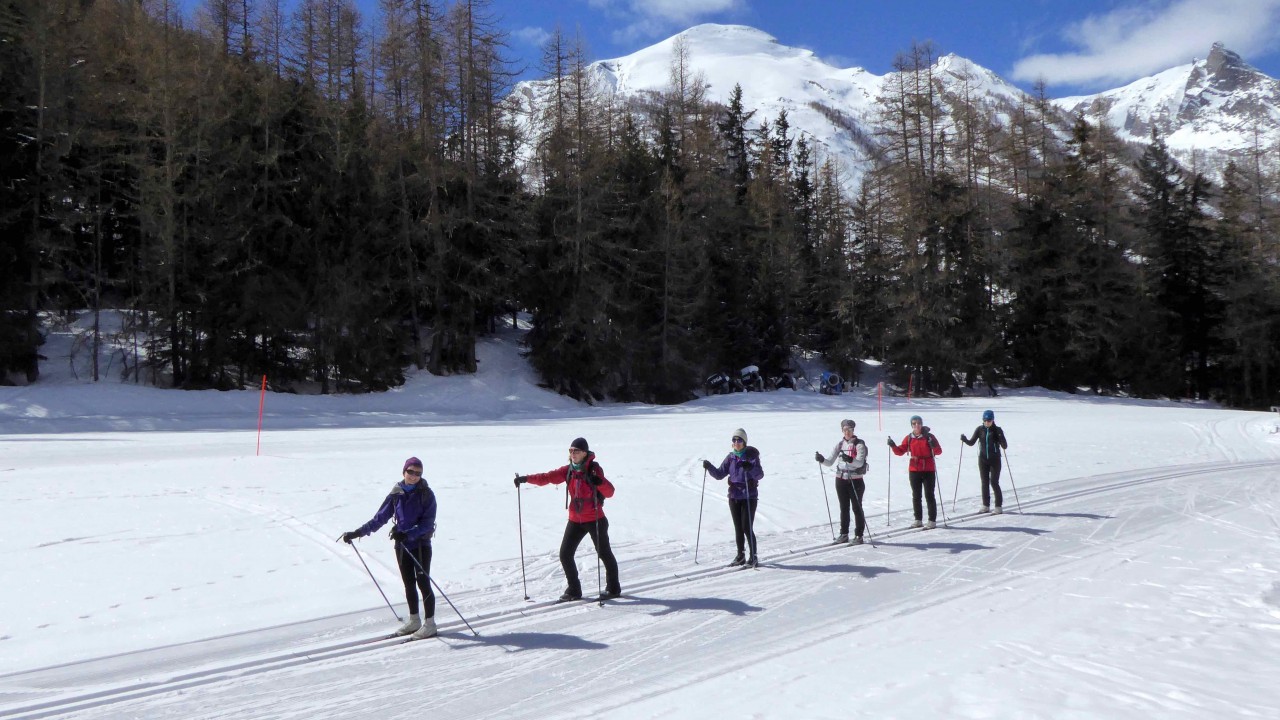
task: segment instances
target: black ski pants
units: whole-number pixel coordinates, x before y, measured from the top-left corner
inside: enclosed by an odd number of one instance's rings
[[[566,526],[560,549],[560,559],[567,581],[567,593],[576,596],[582,596],[582,589],[575,558],[576,551],[584,537],[590,536],[596,549],[599,560],[603,563],[606,573],[606,590],[613,593],[621,593],[618,564],[611,548],[608,531],[609,525],[607,518],[601,517],[598,521],[586,522],[569,521]]]
[[[912,502],[915,521],[922,521],[922,493],[927,493],[928,521],[936,521],[937,513],[937,500],[935,496],[935,489],[937,476],[935,471],[910,471],[909,476],[912,492]]]
[[[1002,507],[1003,497],[999,481],[1002,465],[999,457],[985,459],[980,456],[978,462],[981,481],[981,489],[983,506],[988,508],[991,504],[991,495],[994,493],[995,507]]]
[[[750,557],[755,558],[757,554],[757,543],[754,531],[754,517],[758,504],[758,499],[753,498],[741,500],[730,498],[729,503],[735,531],[735,539],[738,556],[744,556],[744,545],[748,546],[750,551]]]
[[[406,548],[402,543],[397,543],[397,560],[405,590],[408,607],[410,614],[418,614],[420,589],[423,597],[423,618],[434,618],[435,598],[432,589],[429,575],[432,557],[432,548],[430,544],[423,545],[413,548]]]
[[[844,479],[836,478],[835,485],[840,511],[840,535],[847,535],[849,530],[851,508],[856,518],[855,535],[859,536],[863,535],[866,522],[861,500],[865,495],[865,483],[863,478]]]

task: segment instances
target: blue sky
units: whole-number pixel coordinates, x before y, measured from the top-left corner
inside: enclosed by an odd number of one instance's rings
[[[540,44],[557,24],[568,36],[580,31],[593,60],[626,55],[700,22],[748,24],[775,36],[782,44],[806,48],[838,67],[861,66],[878,75],[889,71],[896,54],[909,48],[913,41],[932,40],[940,52],[961,55],[1029,89],[1037,78],[1045,78],[1054,97],[1112,88],[1207,55],[1213,42],[1218,40],[1273,77],[1280,77],[1280,0],[491,0],[491,10],[508,33],[511,58],[528,69],[522,77],[537,77]],[[354,0],[371,21],[376,14],[377,0]],[[189,5],[201,0],[181,0]]]

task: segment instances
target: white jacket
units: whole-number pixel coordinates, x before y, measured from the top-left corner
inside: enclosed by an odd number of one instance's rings
[[[863,478],[867,471],[867,447],[864,441],[855,435],[851,440],[846,440],[842,437],[837,443],[830,454],[822,463],[829,468],[835,463],[838,478],[845,479]],[[852,460],[847,461],[843,458],[848,456]]]

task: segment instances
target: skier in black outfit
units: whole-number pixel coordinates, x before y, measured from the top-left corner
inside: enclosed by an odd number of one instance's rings
[[[1001,457],[1001,449],[1007,449],[1007,441],[1003,431],[994,421],[994,414],[992,410],[984,410],[982,417],[982,424],[976,428],[971,438],[961,434],[961,441],[970,447],[979,442],[978,461],[981,480],[981,487],[983,506],[980,512],[1002,513],[1003,497],[999,481],[1002,464]],[[995,504],[994,512],[991,507],[991,495],[994,495]]]

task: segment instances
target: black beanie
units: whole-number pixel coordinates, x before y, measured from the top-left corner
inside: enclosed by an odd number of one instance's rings
[[[589,452],[589,447],[585,438],[579,437],[571,441],[570,448],[573,449],[577,449],[585,452]]]

